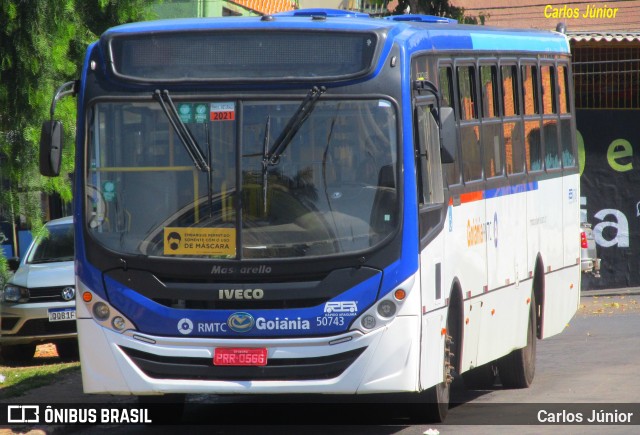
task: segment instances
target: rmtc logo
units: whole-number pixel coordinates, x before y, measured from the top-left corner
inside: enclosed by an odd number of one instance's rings
[[[264,291],[261,289],[219,289],[219,294],[218,296],[220,300],[243,300],[262,299],[264,296]]]

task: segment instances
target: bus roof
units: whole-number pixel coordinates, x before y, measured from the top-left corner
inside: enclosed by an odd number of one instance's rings
[[[448,50],[455,51],[465,50],[569,53],[569,45],[566,36],[556,32],[527,29],[510,29],[458,24],[453,20],[440,17],[418,15],[402,16],[393,16],[382,19],[370,17],[366,14],[327,9],[306,10],[302,9],[271,16],[252,17],[194,18],[150,21],[127,24],[108,29],[103,36],[108,37],[125,34],[140,33],[221,30],[299,30],[368,31],[387,30],[389,37],[413,51],[431,50],[436,51]]]

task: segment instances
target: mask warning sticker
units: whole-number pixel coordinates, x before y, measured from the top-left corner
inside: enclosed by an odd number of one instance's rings
[[[236,254],[236,231],[232,228],[190,228],[166,227],[164,230],[164,255],[206,255],[226,257],[234,257]]]

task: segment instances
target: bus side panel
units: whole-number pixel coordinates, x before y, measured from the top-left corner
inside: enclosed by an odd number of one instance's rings
[[[526,216],[526,200],[525,185],[516,185],[498,189],[487,191],[486,211],[487,257],[488,291],[511,286],[528,277],[527,270],[527,226],[525,220],[521,217]]]
[[[532,280],[527,280],[518,283],[487,294],[482,300],[480,309],[482,328],[482,333],[479,339],[479,348],[475,366],[482,365],[506,355],[515,349],[521,348],[526,345],[529,308],[527,300],[530,296]]]
[[[580,211],[579,207],[580,189],[580,179],[578,174],[563,176],[564,190],[566,198],[563,203],[564,233],[564,260],[565,266],[579,265],[581,252],[580,243]]]
[[[562,332],[569,323],[576,311],[580,300],[580,268],[577,264],[576,266],[567,268],[547,274],[545,278],[545,299],[543,317],[543,323],[542,338],[547,338]]]
[[[445,338],[441,330],[446,327],[446,312],[445,299],[449,298],[450,285],[444,281],[442,274],[443,256],[445,234],[443,230],[420,254],[420,284],[422,307],[420,367],[420,383],[421,389],[426,389],[443,381],[443,361]]]
[[[467,300],[484,294],[487,289],[487,271],[485,217],[485,203],[483,199],[484,191],[479,191],[461,194],[453,199],[453,204],[449,210],[450,216],[445,229],[446,241],[444,258],[448,259],[445,269],[445,288],[449,289],[454,279],[457,278],[461,286],[463,299]],[[463,323],[463,333],[461,359],[463,368],[475,364],[478,348],[478,341],[481,325],[479,321]],[[470,312],[470,304],[465,302],[464,310],[465,316]]]

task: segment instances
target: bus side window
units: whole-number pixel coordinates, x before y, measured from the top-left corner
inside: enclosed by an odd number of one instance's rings
[[[543,170],[542,141],[540,127],[540,123],[538,95],[538,73],[537,66],[533,65],[523,65],[521,69],[522,75],[522,83],[524,110],[525,120],[524,124],[525,146],[525,155],[527,171],[531,172]]]
[[[503,175],[502,126],[499,116],[498,81],[497,66],[491,65],[480,65],[482,105],[483,109],[482,116],[482,143],[484,155],[484,173],[486,178],[491,178]]]
[[[517,65],[501,65],[501,74],[504,118],[503,129],[503,137],[505,152],[505,162],[507,174],[509,175],[522,173],[524,169],[524,144],[522,130],[522,122],[520,116],[518,84]]]
[[[439,82],[438,87],[440,90],[442,96],[441,107],[452,107],[455,111],[453,85],[453,71],[451,65],[439,66]],[[454,161],[451,163],[444,163],[443,166],[444,177],[448,186],[460,184],[460,162],[456,155],[452,155]]]
[[[567,66],[559,64],[557,68],[558,99],[559,103],[560,133],[562,160],[563,167],[571,168],[576,166],[575,150],[571,133],[570,95],[569,94],[569,76],[567,70]]]
[[[424,237],[441,222],[441,210],[444,203],[443,181],[438,126],[433,114],[433,106],[417,106],[414,119],[416,135],[416,159],[418,178],[417,182],[418,194],[418,200],[420,208],[420,236]]]
[[[475,66],[460,66],[456,68],[457,74],[457,83],[459,96],[460,130],[462,173],[464,182],[479,180],[482,178],[482,161],[480,141],[480,127],[477,121],[478,116],[476,90],[476,79]]]
[[[558,123],[556,97],[556,89],[555,85],[556,79],[555,67],[551,65],[541,65],[540,70],[542,97],[543,121],[543,134],[545,154],[545,167],[548,169],[559,169],[561,165],[558,149]]]
[[[416,109],[416,119],[418,138],[416,145],[418,148],[418,167],[420,178],[418,185],[419,197],[419,203],[424,205],[444,203],[443,184],[441,166],[441,159],[438,127],[435,119],[431,111],[431,106],[418,106]]]

